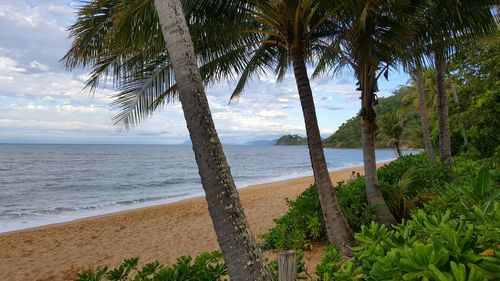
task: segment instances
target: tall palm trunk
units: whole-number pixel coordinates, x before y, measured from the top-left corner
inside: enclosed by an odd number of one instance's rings
[[[326,227],[328,240],[339,248],[344,255],[351,255],[351,248],[355,243],[351,230],[344,217],[333,190],[333,186],[328,171],[322,144],[316,115],[314,102],[303,54],[300,49],[293,49],[292,54],[293,68],[302,108],[305,124],[310,157],[323,215]]]
[[[262,253],[251,232],[239,199],[238,193],[235,185],[213,122],[207,99],[204,90],[187,24],[179,0],[155,0],[155,5],[159,18],[163,34],[172,63],[179,92],[179,97],[187,124],[202,184],[205,191],[209,211],[221,250],[224,256],[230,278],[234,281],[245,280],[271,280],[272,278],[262,257]]]
[[[438,110],[439,132],[439,137],[440,155],[441,163],[446,167],[451,168],[452,164],[451,153],[451,146],[450,133],[448,113],[448,107],[446,90],[445,79],[445,72],[446,64],[445,57],[443,53],[438,50],[435,54],[436,80],[437,88]]]
[[[396,223],[395,217],[393,216],[385,202],[382,194],[378,186],[378,182],[375,151],[375,136],[377,130],[376,119],[376,114],[373,107],[373,103],[374,95],[373,88],[375,84],[375,69],[366,65],[360,76],[360,84],[362,91],[362,109],[361,113],[362,117],[362,139],[365,179],[365,185],[367,197],[367,201],[370,206],[374,207],[377,217],[377,222],[384,224],[389,227]]]
[[[435,165],[435,158],[432,146],[430,135],[430,131],[427,116],[427,104],[425,94],[425,84],[422,70],[420,69],[413,72],[415,73],[417,90],[418,97],[420,118],[423,137],[424,149],[427,155],[429,163],[433,166]]]

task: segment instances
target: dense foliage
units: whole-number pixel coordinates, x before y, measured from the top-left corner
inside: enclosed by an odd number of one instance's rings
[[[334,134],[327,138],[323,142],[324,147],[346,148],[357,148],[361,147],[361,116],[356,116],[349,119],[339,127],[339,128]]]
[[[312,185],[294,200],[288,201],[289,209],[287,213],[281,217],[275,220],[276,226],[268,232],[262,235],[265,241],[263,248],[268,249],[272,248],[279,249],[311,249],[313,241],[321,241],[325,240],[325,227],[315,185]],[[374,217],[373,213],[366,203],[366,192],[364,186],[364,179],[360,178],[346,183],[340,182],[335,188],[336,195],[345,217],[352,230],[359,230],[361,226],[370,222]]]
[[[450,82],[452,86],[450,108],[450,118],[452,133],[452,147],[455,152],[471,150],[477,150],[477,155],[484,157],[489,157],[500,150],[500,135],[497,130],[500,126],[500,81],[500,35],[498,32],[491,36],[470,44],[454,57],[451,66]]]
[[[139,268],[139,258],[125,259],[121,265],[113,269],[106,267],[101,267],[95,270],[87,270],[79,273],[76,281],[169,281],[189,281],[193,280],[206,281],[210,281],[225,280],[227,275],[227,270],[222,258],[221,252],[204,252],[194,259],[189,256],[183,256],[177,259],[177,263],[167,267],[159,263],[158,261],[146,264],[141,268]]]
[[[377,115],[376,119],[379,126],[379,130],[377,135],[376,142],[377,147],[382,148],[394,147],[390,140],[393,138],[389,132],[396,124],[392,122],[394,118],[389,118],[392,113],[398,112],[398,123],[402,126],[401,145],[404,146],[414,148],[422,146],[421,133],[418,116],[414,104],[407,101],[412,99],[415,94],[414,90],[406,87],[403,87],[390,96],[379,98],[378,104],[375,108]],[[349,148],[357,148],[361,147],[361,116],[358,115],[344,122],[335,133],[323,141],[324,147]]]
[[[500,194],[499,186],[492,182],[490,173],[488,168],[483,167],[472,182],[465,177],[462,181],[446,186],[441,196],[436,200],[413,213],[410,219],[397,226],[392,230],[388,230],[385,226],[374,223],[364,227],[355,235],[361,246],[353,249],[356,259],[351,261],[343,261],[334,248],[330,248],[316,270],[321,280],[445,280],[498,280],[500,276],[500,204],[497,199]],[[476,168],[468,172],[476,173]]]
[[[450,65],[449,77],[447,78],[450,122],[452,137],[452,147],[454,155],[460,152],[473,150],[479,158],[484,157],[490,157],[500,150],[500,134],[496,131],[500,126],[500,84],[500,63],[500,37],[497,33],[478,41],[470,42],[459,52],[454,55]],[[413,82],[410,86],[404,86],[397,90],[394,95],[387,98],[380,98],[379,103],[375,108],[378,115],[377,120],[379,127],[377,138],[377,147],[390,147],[385,127],[392,127],[386,114],[393,112],[404,112],[402,144],[412,147],[421,147],[421,131],[417,114],[418,108],[416,86]],[[361,116],[356,116],[341,125],[335,133],[324,141],[324,146],[351,148],[361,147]],[[436,113],[437,109],[435,70],[429,69],[424,72],[425,80],[425,88],[430,126],[432,131],[434,147],[438,145],[438,129]]]
[[[399,221],[409,217],[411,210],[417,207],[421,207],[424,203],[437,197],[435,190],[446,184],[449,177],[447,171],[443,167],[439,166],[432,167],[428,162],[424,153],[416,155],[409,155],[400,157],[397,161],[391,162],[378,169],[379,185],[384,195],[384,198],[395,218]]]

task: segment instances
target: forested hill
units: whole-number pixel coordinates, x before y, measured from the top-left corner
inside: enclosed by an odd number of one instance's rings
[[[395,128],[401,128],[401,143],[403,147],[416,148],[422,146],[422,135],[420,126],[420,122],[414,101],[416,100],[416,93],[414,88],[403,86],[395,92],[392,96],[385,98],[379,98],[379,103],[375,107],[377,114],[377,124],[379,128],[377,135],[376,142],[377,147],[382,148],[393,147],[390,143],[393,138],[391,134]],[[325,147],[348,148],[358,148],[362,146],[361,141],[361,117],[358,115],[344,122],[335,133],[323,141]]]
[[[307,145],[307,139],[303,137],[296,135],[284,135],[277,140],[275,145]]]

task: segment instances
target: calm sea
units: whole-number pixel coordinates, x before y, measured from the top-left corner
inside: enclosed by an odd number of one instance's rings
[[[203,194],[193,153],[190,146],[173,145],[54,145],[2,144],[0,148],[0,232],[3,232],[70,220],[122,210],[166,203]],[[312,174],[307,147],[263,146],[226,146],[224,147],[234,178],[239,188],[253,184],[297,177]],[[360,149],[326,149],[325,153],[329,168],[333,170],[362,164],[362,154]],[[393,159],[395,155],[392,150],[377,150],[377,162]]]

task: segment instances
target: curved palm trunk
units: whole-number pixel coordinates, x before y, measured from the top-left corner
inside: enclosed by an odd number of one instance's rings
[[[361,72],[360,83],[362,91],[362,109],[361,113],[362,117],[362,139],[365,179],[365,185],[367,196],[367,201],[370,206],[374,207],[377,217],[377,222],[384,224],[389,227],[396,223],[395,217],[393,216],[385,202],[382,194],[378,186],[378,182],[375,151],[375,136],[377,129],[376,120],[376,114],[373,108],[373,101],[374,95],[373,90],[373,86],[375,82],[375,69],[371,70],[371,66],[367,66],[365,70]]]
[[[398,157],[401,157],[402,155],[402,153],[400,147],[399,140],[396,140],[394,145],[395,147],[396,152]]]
[[[439,129],[439,135],[440,155],[441,163],[446,167],[451,168],[452,164],[451,151],[451,146],[450,133],[448,113],[448,107],[446,90],[445,79],[445,68],[446,65],[445,56],[439,51],[435,53],[436,80],[437,86],[438,111]]]
[[[309,150],[314,176],[317,188],[327,232],[329,242],[336,245],[344,255],[351,256],[351,248],[355,243],[351,230],[344,217],[333,190],[333,186],[328,171],[322,144],[316,115],[314,102],[303,54],[300,50],[292,50],[292,56],[294,72],[301,103],[305,124]]]
[[[208,204],[209,211],[221,250],[224,256],[230,278],[235,281],[244,280],[272,280],[260,249],[252,235],[239,199],[238,193],[235,185],[213,122],[207,99],[204,90],[187,24],[184,17],[180,0],[155,0],[155,7],[159,17],[163,35],[165,39],[174,70],[179,92],[179,98],[183,109],[202,183]]]
[[[417,91],[418,97],[420,118],[423,137],[424,149],[427,155],[429,163],[433,166],[435,165],[435,159],[430,136],[430,131],[427,116],[427,105],[425,95],[425,85],[422,70],[415,70],[416,81]]]

